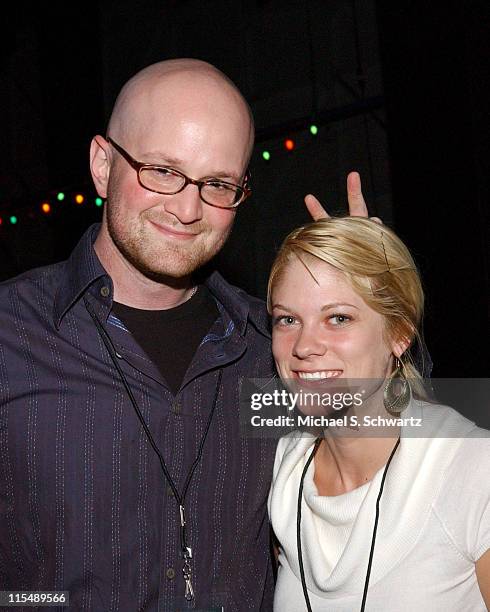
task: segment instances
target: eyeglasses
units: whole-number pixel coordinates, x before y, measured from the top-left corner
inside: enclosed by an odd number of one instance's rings
[[[252,193],[248,187],[249,173],[246,173],[243,186],[216,179],[210,179],[201,181],[190,178],[183,173],[171,167],[155,165],[137,161],[124,149],[108,136],[107,140],[126,161],[137,171],[139,183],[145,188],[154,192],[167,195],[173,195],[182,191],[189,183],[198,187],[201,200],[209,205],[220,208],[235,208],[245,200]]]

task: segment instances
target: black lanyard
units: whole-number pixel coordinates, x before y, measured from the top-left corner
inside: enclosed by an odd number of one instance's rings
[[[186,533],[185,498],[194,472],[201,460],[204,446],[210,427],[216,407],[222,378],[222,369],[219,370],[216,389],[211,409],[203,436],[200,442],[196,458],[190,468],[183,487],[182,494],[180,494],[169,472],[162,454],[157,446],[141,412],[130,387],[119,363],[119,356],[109,335],[99,320],[88,300],[84,296],[84,303],[96,327],[98,332],[106,347],[113,362],[150,444],[157,455],[164,475],[172,491],[179,508],[180,528],[181,550],[184,561],[183,566],[183,575],[185,583],[185,598],[189,601],[194,599],[195,595],[192,583],[192,574],[191,561],[193,557],[192,550],[187,541]]]
[[[301,516],[304,479],[309,466],[315,455],[323,438],[318,438],[315,442],[314,447],[305,465],[301,476],[298,496],[297,509],[297,547],[301,581],[305,600],[308,612],[312,612],[311,604],[309,598],[306,583],[303,563],[301,541]],[[399,437],[390,455],[384,470],[377,499],[376,504],[376,512],[369,557],[367,573],[366,575],[360,611],[364,612],[365,608],[372,565],[379,515],[379,506],[388,469],[400,442]]]

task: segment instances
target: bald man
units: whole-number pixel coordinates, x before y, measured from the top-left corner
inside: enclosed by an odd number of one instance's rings
[[[216,272],[199,284],[192,274],[218,252],[230,232],[239,205],[248,196],[247,169],[253,144],[253,121],[249,107],[234,85],[214,67],[196,60],[173,60],[152,65],[131,78],[118,96],[105,138],[97,135],[91,143],[90,168],[97,191],[106,201],[102,223],[89,228],[67,261],[29,272],[1,285],[0,382],[0,590],[65,591],[72,609],[89,611],[272,610],[273,583],[266,504],[272,470],[274,444],[240,437],[238,421],[239,381],[244,378],[266,378],[274,375],[266,313],[262,303],[228,284]],[[349,177],[352,211],[364,211],[357,177]],[[325,213],[311,196],[307,203],[314,217]]]

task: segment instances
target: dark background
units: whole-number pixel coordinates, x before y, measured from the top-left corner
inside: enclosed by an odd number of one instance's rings
[[[490,4],[488,0],[439,3],[371,0],[303,1],[248,0],[112,1],[37,5],[19,2],[2,25],[0,79],[1,122],[0,209],[0,279],[6,279],[30,268],[66,258],[87,226],[101,217],[101,209],[96,207],[88,169],[88,148],[92,135],[104,132],[112,104],[122,84],[139,69],[155,61],[176,57],[195,57],[212,62],[232,78],[250,102],[256,119],[257,143],[251,166],[254,195],[239,211],[230,241],[215,263],[229,280],[264,298],[268,270],[280,241],[290,229],[309,219],[301,199],[308,192],[315,193],[333,214],[346,211],[345,180],[348,170],[359,170],[370,211],[395,228],[411,249],[422,272],[427,298],[425,333],[438,377],[488,377],[488,319],[490,128]],[[283,149],[284,138],[292,137],[297,145],[291,153]],[[38,206],[48,200],[54,210],[43,216]],[[72,202],[77,191],[87,196],[83,206]],[[320,127],[316,137],[307,131],[312,120]],[[55,200],[58,189],[68,194],[62,204]],[[266,148],[272,157],[265,163],[260,154]],[[15,226],[8,221],[13,213],[19,218]]]

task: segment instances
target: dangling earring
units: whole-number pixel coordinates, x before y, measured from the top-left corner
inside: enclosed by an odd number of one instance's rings
[[[409,382],[406,377],[403,370],[403,366],[400,360],[395,356],[395,369],[388,379],[384,388],[383,399],[385,408],[390,414],[399,415],[407,407],[411,399],[411,388]]]

